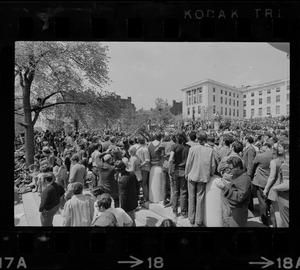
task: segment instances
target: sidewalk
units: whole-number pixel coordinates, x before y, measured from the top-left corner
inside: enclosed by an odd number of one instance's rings
[[[164,219],[170,219],[174,221],[178,227],[191,227],[188,218],[183,219],[182,217],[175,218],[171,207],[164,208],[162,204],[156,203],[150,203],[147,208],[143,207],[138,211],[135,212],[136,218],[136,227],[159,227],[161,223]],[[41,226],[39,209],[40,201],[40,197],[37,192],[29,192],[22,195],[22,201],[14,205],[14,222],[15,226],[22,226],[26,227],[31,226]],[[259,217],[259,210],[257,198],[254,198],[254,209],[253,214],[250,210],[248,213],[248,220],[247,227],[266,227],[260,222]],[[55,226],[62,226],[63,222],[63,218],[59,211],[54,217],[53,224]],[[85,190],[84,193],[89,195],[89,191]]]

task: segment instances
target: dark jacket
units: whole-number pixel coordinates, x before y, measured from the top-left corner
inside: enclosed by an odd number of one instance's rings
[[[245,173],[242,174],[234,179],[232,179],[229,186],[224,188],[223,192],[224,196],[228,203],[231,208],[245,208],[247,207],[250,200],[251,188],[251,181],[249,176]]]
[[[138,205],[137,199],[136,188],[136,184],[137,180],[135,174],[132,172],[124,171],[126,172],[122,172],[121,177],[118,183],[119,187],[119,193],[120,207],[126,211],[124,212],[127,212],[134,211]]]
[[[63,187],[55,182],[53,182],[53,183],[46,187],[43,191],[41,195],[41,201],[39,209],[40,212],[51,210],[52,208],[56,206],[60,203],[60,199],[64,194],[65,192]]]
[[[98,185],[106,189],[113,199],[118,198],[119,195],[118,190],[118,186],[117,182],[115,178],[115,174],[116,172],[114,166],[113,166],[106,162],[102,162],[99,167],[99,181]]]

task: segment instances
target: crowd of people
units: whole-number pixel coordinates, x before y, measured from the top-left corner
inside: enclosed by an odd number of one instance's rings
[[[135,226],[135,213],[142,207],[149,207],[149,203],[158,203],[165,207],[172,207],[174,217],[187,218],[192,226],[205,227],[205,204],[206,186],[213,176],[217,175],[216,186],[221,190],[222,202],[222,218],[224,227],[247,227],[248,209],[254,210],[253,199],[257,197],[259,204],[259,218],[266,227],[289,227],[289,133],[287,128],[268,127],[268,121],[261,130],[256,131],[239,128],[215,131],[192,126],[165,131],[161,129],[152,131],[129,134],[107,130],[100,132],[75,132],[67,134],[62,130],[58,132],[35,132],[35,150],[34,163],[27,167],[24,155],[24,139],[20,136],[15,139],[15,190],[20,194],[27,192],[38,192],[41,197],[40,211],[42,226],[53,226],[53,217],[57,211],[61,211],[65,226]],[[165,220],[161,226],[176,226],[172,220]]]

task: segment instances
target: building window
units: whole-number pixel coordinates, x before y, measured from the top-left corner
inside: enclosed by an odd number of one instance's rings
[[[262,108],[259,108],[259,116],[262,116]]]
[[[239,110],[237,110],[237,117],[239,117]]]
[[[287,90],[290,90],[290,85],[287,85]]]
[[[198,114],[202,113],[201,112],[200,106],[198,106]]]
[[[229,108],[229,116],[231,116],[231,108]]]
[[[267,115],[270,115],[271,113],[271,107],[267,107]]]
[[[190,108],[187,108],[187,114],[190,115]]]
[[[213,87],[213,92],[215,92],[215,87]]]
[[[254,116],[254,109],[251,109],[251,116]]]
[[[214,104],[213,109],[213,113],[217,112],[216,111],[216,106]]]
[[[198,88],[197,89],[199,94],[202,93],[202,87]]]
[[[244,99],[246,98],[246,94],[243,95]]]
[[[221,94],[223,94],[223,90],[221,88]]]
[[[280,87],[277,87],[276,90],[276,92],[280,92]]]
[[[231,92],[229,92],[229,96],[231,96]]]
[[[267,89],[267,94],[270,94],[271,93],[271,89]]]
[[[288,92],[287,97],[287,101],[291,100],[290,99],[290,94]]]
[[[280,102],[280,95],[276,95],[276,102]]]
[[[262,98],[259,98],[259,104],[262,104]]]
[[[197,102],[197,97],[198,96],[194,95],[194,104],[198,103]]]
[[[225,95],[227,95],[227,91],[225,91]]]
[[[233,93],[233,97],[235,97],[235,93]]]
[[[231,105],[231,99],[229,99],[229,105]]]
[[[220,102],[223,103],[223,97],[221,97]]]
[[[239,101],[237,99],[237,106],[239,106]]]
[[[225,107],[225,115],[227,115],[227,107]]]
[[[233,109],[233,116],[235,116],[235,109]]]
[[[254,99],[251,100],[251,105],[254,105]]]
[[[195,107],[192,108],[193,116],[195,113]]]
[[[223,115],[223,107],[221,107],[221,115]]]
[[[244,106],[246,106],[246,100],[244,100],[243,105]]]
[[[271,102],[271,97],[267,97],[267,104],[270,104]]]
[[[233,106],[235,106],[235,100],[233,100]]]
[[[280,114],[280,106],[276,106],[276,114]]]
[[[246,117],[246,110],[243,110],[243,117]]]
[[[262,91],[259,91],[259,95],[262,95]]]
[[[202,103],[202,94],[200,94],[199,97],[199,103]]]
[[[225,104],[227,104],[227,98],[225,98]]]
[[[191,105],[192,101],[191,97],[189,97],[189,100],[188,105]]]
[[[239,98],[239,94],[237,94],[237,98]]]
[[[254,97],[254,92],[252,92],[251,95],[251,97]]]
[[[213,102],[215,102],[215,95],[213,95]]]
[[[287,111],[288,116],[290,113],[290,106],[291,105],[287,104],[287,109],[286,107]]]

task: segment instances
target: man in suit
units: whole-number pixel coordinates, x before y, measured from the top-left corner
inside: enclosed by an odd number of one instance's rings
[[[206,188],[206,183],[210,181],[210,177],[214,174],[215,170],[215,163],[214,159],[213,150],[210,146],[204,146],[207,141],[207,136],[204,131],[200,131],[198,137],[199,145],[192,146],[189,150],[185,168],[185,177],[188,181],[188,215],[190,223],[198,227],[204,227],[205,192]]]
[[[272,159],[272,144],[270,141],[266,141],[263,146],[263,151],[265,151],[261,153],[256,156],[253,162],[253,166],[252,175],[253,181],[252,183],[258,199],[260,208],[260,214],[261,220],[264,225],[268,226],[268,215],[267,213],[269,209],[269,205],[268,205],[266,197],[263,195],[263,191],[266,185],[268,178],[270,174],[270,163]]]
[[[256,151],[252,144],[254,143],[254,139],[250,136],[246,136],[244,141],[245,147],[244,146],[243,154],[244,168],[247,174],[250,178],[252,177],[253,163],[254,159],[256,155]],[[253,201],[253,194],[251,194],[251,198],[249,204],[248,209],[252,211],[254,210]]]

